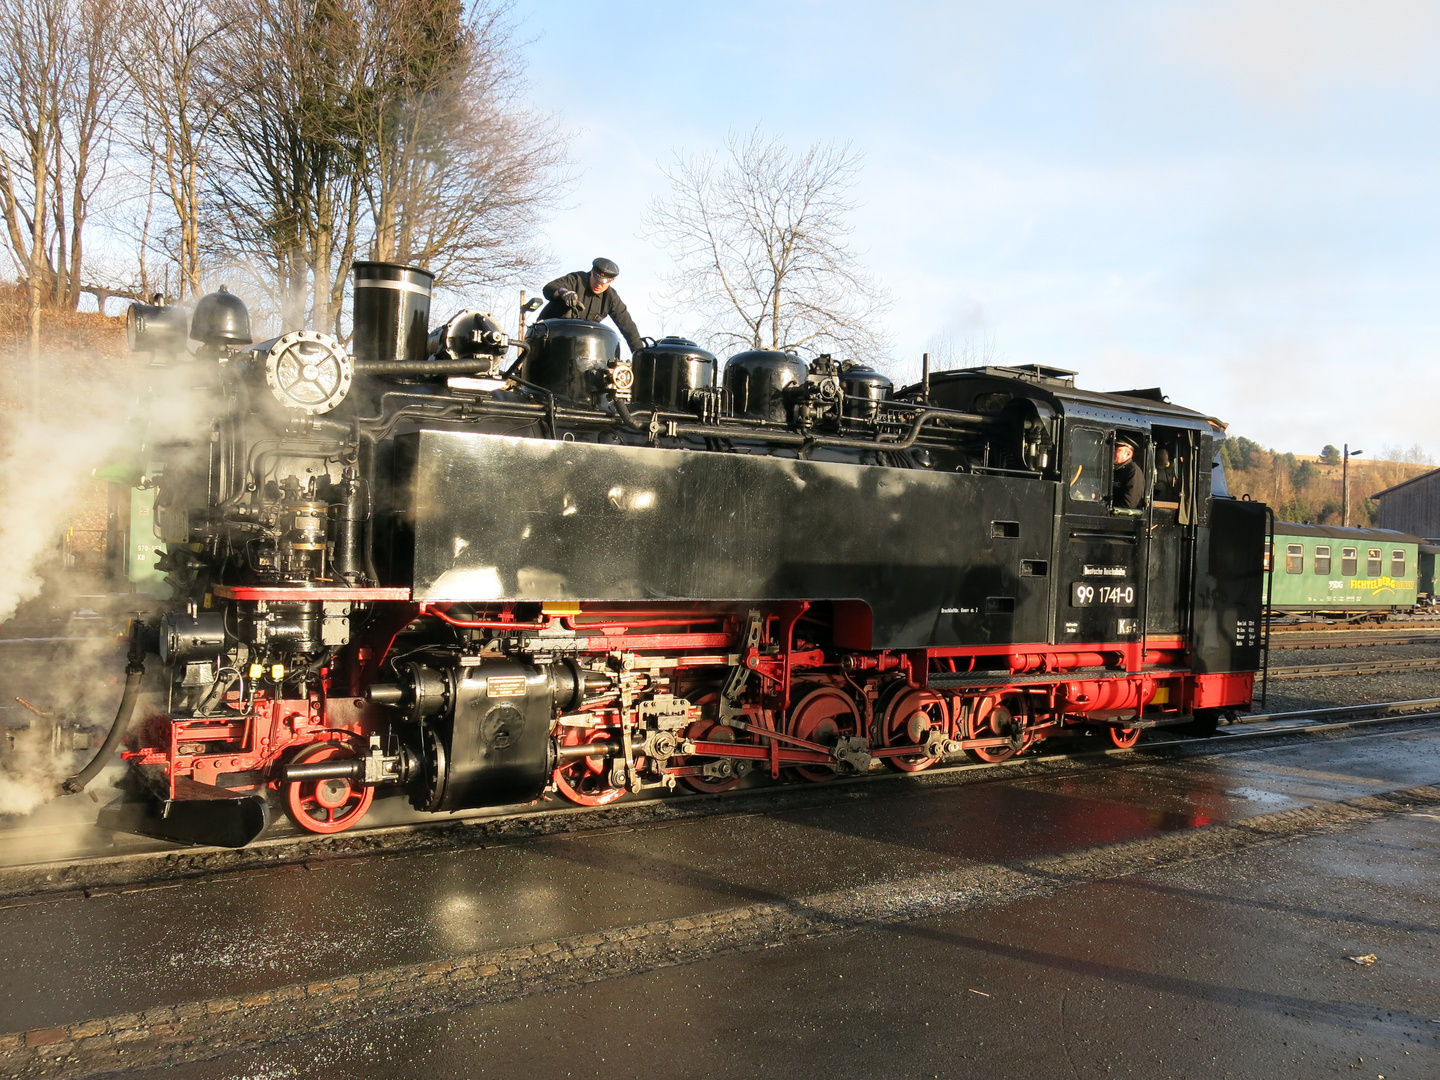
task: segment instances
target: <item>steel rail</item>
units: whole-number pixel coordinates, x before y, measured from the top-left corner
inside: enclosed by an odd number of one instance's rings
[[[1400,700],[1388,702],[1369,702],[1357,705],[1339,706],[1328,706],[1311,709],[1253,715],[1240,718],[1230,723],[1242,725],[1300,718],[1339,716],[1363,713],[1382,713],[1388,717],[1404,717],[1429,710],[1440,710],[1440,697]]]
[[[1224,741],[1285,735],[1319,733],[1372,726],[1399,721],[1440,720],[1440,698],[1430,698],[1294,711],[1245,717],[1219,729],[1213,739]],[[1174,745],[1192,745],[1188,740]]]
[[[1352,632],[1327,632],[1323,634],[1307,634],[1302,640],[1278,642],[1274,639],[1285,635],[1272,636],[1272,648],[1277,651],[1304,650],[1421,644],[1440,644],[1440,634],[1433,633],[1380,636],[1375,632],[1360,634]]]
[[[1379,660],[1349,663],[1271,667],[1269,674],[1272,679],[1290,679],[1332,676],[1365,675],[1411,671],[1427,671],[1440,670],[1440,658],[1416,658],[1412,659]]]
[[[1271,620],[1272,631],[1279,635],[1299,633],[1339,633],[1349,631],[1381,632],[1411,629],[1440,628],[1440,622],[1433,617],[1408,619],[1388,619],[1382,622],[1368,623],[1348,620],[1343,622],[1306,621],[1286,622]]]

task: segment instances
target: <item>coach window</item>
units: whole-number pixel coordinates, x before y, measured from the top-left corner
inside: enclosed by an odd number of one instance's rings
[[[1383,568],[1383,554],[1382,549],[1367,549],[1367,563],[1366,578],[1377,578],[1381,575]]]
[[[1286,574],[1299,574],[1303,572],[1304,556],[1303,545],[1299,544],[1287,544],[1286,569]]]
[[[1315,549],[1314,564],[1314,574],[1318,576],[1328,576],[1331,572],[1331,548],[1327,545],[1317,545]]]
[[[1357,549],[1352,547],[1342,548],[1341,561],[1341,575],[1347,577],[1354,577],[1357,573]]]
[[[1107,490],[1109,472],[1107,454],[1109,439],[1105,432],[1095,428],[1077,427],[1070,431],[1066,470],[1070,500],[1097,503],[1102,500]]]
[[[1397,579],[1404,578],[1406,570],[1406,553],[1402,550],[1392,550],[1391,557],[1391,576]]]

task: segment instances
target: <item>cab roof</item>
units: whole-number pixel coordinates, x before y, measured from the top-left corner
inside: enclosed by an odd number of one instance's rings
[[[1064,416],[1079,417],[1143,427],[1158,423],[1189,427],[1208,427],[1222,433],[1226,425],[1216,417],[1170,403],[1159,387],[1108,392],[1093,391],[1076,388],[1074,384],[1076,372],[1037,364],[1008,366],[987,366],[932,372],[930,378],[932,388],[972,381],[988,381],[1007,384],[1029,397],[1046,399]],[[910,386],[900,393],[919,392],[919,386]]]
[[[1329,538],[1338,540],[1371,541],[1395,543],[1420,543],[1420,538],[1395,530],[1324,525],[1309,525],[1276,520],[1274,529],[1277,541],[1288,536]]]

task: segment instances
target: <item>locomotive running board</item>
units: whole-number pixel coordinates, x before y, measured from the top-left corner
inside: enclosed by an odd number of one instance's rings
[[[1183,667],[1145,668],[1138,672],[1103,670],[1089,671],[1009,673],[1005,672],[983,673],[930,673],[927,682],[928,687],[936,689],[951,689],[1033,683],[1115,680],[1143,677],[1162,678],[1191,673],[1191,669]]]
[[[121,798],[103,808],[97,819],[98,826],[116,831],[136,833],[182,844],[237,848],[247,845],[263,832],[270,820],[269,806],[263,795],[225,790],[182,777],[176,780],[176,798],[172,800],[134,799]]]

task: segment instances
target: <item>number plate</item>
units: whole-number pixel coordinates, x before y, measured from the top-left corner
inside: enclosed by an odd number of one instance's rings
[[[1136,602],[1136,588],[1131,584],[1121,582],[1113,583],[1095,583],[1081,581],[1072,583],[1071,604],[1076,607],[1096,605],[1132,607]]]

